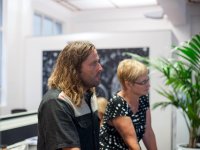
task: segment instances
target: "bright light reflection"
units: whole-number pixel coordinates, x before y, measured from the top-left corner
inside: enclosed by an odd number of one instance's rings
[[[124,7],[138,6],[153,5],[157,5],[157,0],[110,0],[118,6],[121,7],[125,6]]]

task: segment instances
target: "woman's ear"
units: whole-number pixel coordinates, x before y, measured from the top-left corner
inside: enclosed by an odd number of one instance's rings
[[[132,84],[132,83],[128,81],[125,81],[125,87],[128,88],[133,85]]]

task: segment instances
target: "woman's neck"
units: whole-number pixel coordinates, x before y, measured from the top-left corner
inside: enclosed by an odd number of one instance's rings
[[[131,92],[125,90],[121,90],[118,94],[119,96],[123,97],[124,100],[128,103],[131,108],[132,108],[133,112],[137,112],[139,103],[139,96],[134,94]]]

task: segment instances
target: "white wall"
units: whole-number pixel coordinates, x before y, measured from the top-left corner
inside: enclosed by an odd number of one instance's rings
[[[25,55],[24,50],[24,41],[25,35],[30,34],[30,17],[29,11],[31,7],[30,6],[30,2],[25,0],[9,0],[7,1],[3,1],[5,2],[4,6],[6,6],[4,12],[5,13],[4,18],[5,18],[3,24],[3,34],[4,41],[3,45],[4,49],[3,53],[4,57],[5,55],[3,65],[4,65],[3,76],[4,83],[3,84],[3,92],[2,94],[4,99],[2,100],[6,102],[6,107],[1,107],[2,111],[2,113],[6,114],[9,113],[11,108],[20,108],[24,106],[24,91],[23,87],[24,81],[23,83],[24,73],[24,59]],[[18,3],[21,2],[23,3]]]
[[[155,19],[145,18],[144,15],[146,13],[154,12],[162,10],[160,6],[145,7],[139,8],[129,8],[121,10],[106,10],[100,11],[98,10],[94,11],[74,12],[71,16],[69,28],[70,29],[68,33],[92,32],[119,32],[142,31],[148,31],[167,30],[171,30],[174,34],[179,42],[181,42],[189,39],[191,36],[200,32],[200,27],[199,23],[200,17],[200,9],[199,5],[192,4],[194,5],[186,5],[186,14],[185,20],[186,20],[183,24],[175,25],[171,22],[167,16],[162,19]],[[173,16],[177,16],[176,12],[174,12]]]
[[[93,11],[91,14],[91,11],[77,12],[76,12],[71,15],[70,26],[70,33],[91,32],[117,32],[122,31],[120,32],[139,31],[146,31],[163,30],[170,29],[171,27],[171,23],[166,19],[168,18],[160,19],[153,19],[145,18],[143,14],[148,13],[154,11],[159,11],[162,9],[161,8],[157,6],[152,6],[154,7],[131,8],[129,8],[121,10],[105,10],[101,11],[99,10]]]
[[[3,47],[4,47],[3,54],[4,58],[3,59],[3,78],[2,101],[4,102],[3,106],[0,106],[0,114],[9,114],[12,108],[21,108],[25,107],[24,79],[26,74],[25,67],[26,49],[24,46],[25,38],[32,36],[33,22],[33,15],[34,11],[40,12],[53,17],[57,17],[58,20],[64,22],[66,21],[68,16],[69,16],[69,12],[62,7],[55,7],[53,1],[46,5],[45,0],[42,1],[38,0],[3,0],[4,4],[3,31],[3,42],[4,40]],[[68,21],[64,27],[65,33],[68,26]]]
[[[172,35],[170,31],[155,31],[153,32],[137,32],[115,33],[89,33],[79,34],[64,36],[51,37],[45,38],[28,38],[26,41],[26,49],[27,51],[25,60],[26,64],[25,74],[26,78],[25,79],[24,90],[26,102],[26,107],[30,110],[37,109],[42,97],[41,88],[42,90],[42,50],[54,50],[63,49],[68,41],[81,39],[84,40],[90,40],[95,44],[97,49],[106,48],[123,48],[146,47],[150,47],[150,57],[155,58],[161,56],[166,57],[170,57],[170,48],[172,44]],[[166,150],[171,150],[171,113],[170,108],[168,110],[162,111],[158,109],[152,111],[152,122],[158,142],[159,149]],[[157,87],[162,86],[162,82],[159,75],[156,73],[151,76],[151,87],[150,98],[151,104],[158,101],[163,100],[163,98],[156,93],[154,89],[159,88]]]

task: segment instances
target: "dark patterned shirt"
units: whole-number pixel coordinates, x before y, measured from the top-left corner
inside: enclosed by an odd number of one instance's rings
[[[97,106],[96,99],[95,95],[91,95],[88,93],[83,99],[80,107],[75,106],[67,96],[65,100],[59,98],[61,91],[55,89],[51,89],[45,94],[38,110],[38,139],[37,150],[61,150],[62,148],[73,147],[80,147],[81,150],[99,150],[99,126],[97,110]]]
[[[138,111],[134,114],[131,109],[127,102],[121,97],[116,94],[111,98],[109,103],[108,103],[104,117],[103,124],[100,130],[100,150],[128,150],[128,148],[120,135],[114,127],[108,124],[108,121],[120,116],[129,116],[131,119],[135,128],[136,133],[138,141],[138,142],[142,139],[144,132],[145,134],[146,115],[146,111],[149,107],[149,100],[148,96],[141,96],[139,99],[139,106]]]

